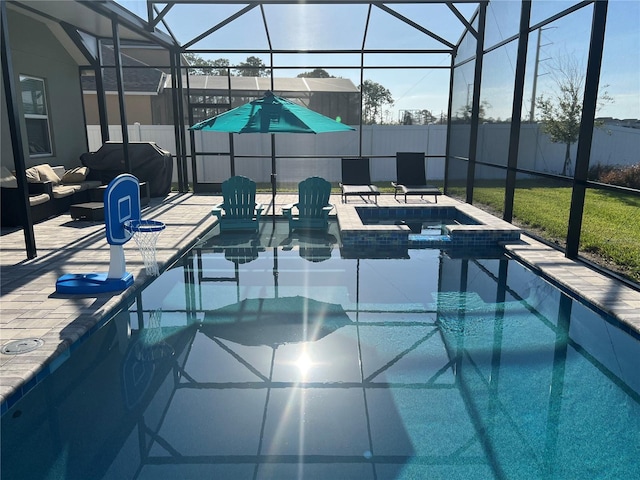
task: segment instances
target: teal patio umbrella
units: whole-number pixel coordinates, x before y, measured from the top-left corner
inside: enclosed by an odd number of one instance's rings
[[[233,304],[213,310],[206,311],[199,329],[210,338],[220,338],[247,346],[268,345],[275,349],[281,344],[316,341],[347,325],[353,325],[352,321],[341,305],[317,300],[302,296],[292,296],[290,297],[262,298],[249,298]]]
[[[263,97],[231,110],[200,122],[190,127],[191,130],[197,130],[236,133],[304,133],[311,134],[346,131],[354,131],[355,129],[304,107],[277,96],[269,90]],[[276,165],[274,140],[272,135],[272,170],[271,177],[273,201],[275,201],[276,187]]]

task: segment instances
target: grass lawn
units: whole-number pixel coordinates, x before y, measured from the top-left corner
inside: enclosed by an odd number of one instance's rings
[[[605,262],[606,266],[626,276],[636,282],[640,282],[640,198],[615,192],[587,190],[579,251],[587,257],[592,255]],[[529,227],[548,240],[561,244],[565,242],[571,198],[571,189],[567,187],[545,187],[532,185],[524,188],[517,187],[514,204],[514,221],[525,227]],[[475,187],[474,192],[474,203],[483,204],[499,211],[503,209],[504,188],[494,187]]]

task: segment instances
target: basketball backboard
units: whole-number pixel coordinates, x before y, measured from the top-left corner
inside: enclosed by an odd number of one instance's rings
[[[140,205],[140,196],[139,181],[135,176],[128,174],[121,174],[109,183],[104,195],[104,209],[106,232],[106,238],[109,244],[114,245],[122,245],[129,241],[132,234],[124,228],[124,222],[128,220],[140,220],[141,216]]]

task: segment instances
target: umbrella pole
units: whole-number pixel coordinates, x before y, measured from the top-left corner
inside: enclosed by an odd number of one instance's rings
[[[274,249],[274,255],[273,259],[274,263],[273,269],[274,285],[274,297],[278,299],[278,279],[279,275],[278,266],[278,246],[276,245]]]
[[[229,133],[230,158],[230,166],[231,176],[235,176],[236,175],[235,170],[235,155],[233,133]]]
[[[273,209],[272,214],[275,222],[275,208],[276,186],[276,162],[275,141],[274,134],[271,134],[271,158],[272,162],[271,167],[271,174],[272,196],[272,203]]]

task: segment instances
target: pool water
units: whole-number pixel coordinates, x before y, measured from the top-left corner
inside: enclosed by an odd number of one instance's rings
[[[514,260],[504,256],[453,258],[437,249],[409,250],[409,259],[342,258],[339,246],[328,237],[316,242],[303,238],[273,243],[251,238],[225,242],[214,234],[156,280],[2,417],[1,479],[167,479],[190,478],[253,479],[423,479],[427,478],[498,479],[640,478],[640,373],[637,368],[640,346],[638,339],[557,289]]]

